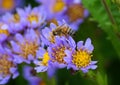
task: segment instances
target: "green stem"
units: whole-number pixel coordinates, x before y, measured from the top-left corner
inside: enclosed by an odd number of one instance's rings
[[[102,0],[102,2],[108,15],[114,29],[115,33],[119,34],[118,33],[118,31],[120,31],[117,26],[116,22],[113,16],[112,17],[112,13],[106,1],[107,0]]]
[[[102,0],[102,1],[107,13],[108,13],[110,19],[112,23],[112,24],[116,24],[115,20],[114,19],[110,10],[106,2],[106,0]]]

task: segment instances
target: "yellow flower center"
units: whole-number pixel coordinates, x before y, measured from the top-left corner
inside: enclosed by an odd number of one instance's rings
[[[28,22],[29,20],[31,24],[34,20],[35,21],[38,22],[39,20],[38,21],[38,16],[33,14],[32,14],[28,16]]]
[[[83,68],[89,65],[91,61],[91,57],[90,53],[86,52],[88,51],[83,50],[79,50],[74,53],[76,54],[73,54],[73,56],[72,63],[76,65],[75,66],[79,68]]]
[[[73,22],[80,18],[83,18],[84,16],[84,7],[83,9],[82,5],[78,4],[74,4],[70,6],[69,5],[67,12],[66,12],[69,17],[71,22]]]
[[[9,10],[13,8],[15,3],[14,4],[14,0],[2,0],[2,7],[7,10]]]
[[[55,49],[56,48],[51,49],[55,52],[52,53],[52,56],[54,56],[53,62],[57,61],[59,63],[65,63],[63,64],[67,63],[64,61],[64,57],[66,56],[65,52],[64,52],[66,48],[66,47],[62,45],[58,47]]]
[[[65,6],[65,3],[61,0],[56,0],[55,4],[54,4],[52,12],[53,11],[54,12],[58,12],[62,11]]]
[[[24,57],[26,59],[27,59],[29,54],[33,55],[35,58],[36,54],[36,50],[37,51],[39,47],[37,43],[35,42],[31,42],[27,41],[21,44],[20,45],[22,51],[23,52],[19,54]]]
[[[14,64],[12,62],[7,60],[8,56],[6,55],[2,55],[1,53],[0,58],[0,74],[3,74],[4,77],[9,74],[10,74],[10,71],[9,71],[12,66],[13,68]]]
[[[43,56],[42,64],[45,66],[49,65],[48,64],[48,60],[49,62],[50,58],[48,54],[48,52],[46,52]]]
[[[4,29],[0,29],[0,34],[6,34],[8,37],[9,33],[8,30]]]

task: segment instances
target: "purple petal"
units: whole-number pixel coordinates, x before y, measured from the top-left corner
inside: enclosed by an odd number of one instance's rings
[[[65,50],[65,52],[67,56],[65,58],[64,56],[64,61],[68,63],[70,63],[72,59],[72,55],[71,51],[67,50]]]
[[[53,23],[51,23],[50,26],[51,30],[52,30],[56,29],[56,25]]]
[[[21,52],[20,47],[16,42],[12,41],[9,43],[11,43],[13,51],[17,53],[20,53]]]
[[[34,56],[30,54],[29,53],[28,58],[29,61],[34,60]]]
[[[19,64],[23,62],[23,59],[20,57],[22,56],[14,55],[13,54],[14,60],[13,59],[14,62]]]
[[[48,67],[46,66],[38,66],[40,67],[35,67],[35,70],[38,72],[36,73],[43,72],[47,71]]]
[[[92,65],[97,63],[99,61],[91,61],[90,65],[91,64]]]
[[[13,67],[11,69],[10,67],[10,71],[12,74],[18,69],[14,67]]]
[[[22,35],[20,34],[16,34],[15,37],[18,42],[23,43],[24,41],[24,39]]]
[[[79,41],[77,44],[77,49],[81,49],[83,46],[83,41]]]
[[[39,50],[37,52],[37,58],[42,58],[45,52],[46,52],[43,48],[39,48]]]
[[[87,17],[89,16],[89,14],[88,10],[85,9],[84,12],[84,16]]]
[[[91,39],[89,38],[88,37],[85,43],[85,48],[86,48],[90,51],[92,51],[94,48],[92,44],[91,43]]]
[[[0,84],[3,85],[7,83],[11,76],[9,75],[7,76],[0,81]]]
[[[90,68],[94,70],[97,68],[97,65],[91,65]]]
[[[57,69],[53,67],[50,67],[49,65],[47,73],[49,78],[53,77]],[[52,69],[51,70],[51,68],[52,68]]]
[[[13,75],[12,79],[13,78],[14,79],[19,76],[19,73],[16,71]]]
[[[44,37],[48,39],[49,35],[50,37],[50,32],[51,32],[49,28],[45,27],[46,28],[42,30],[42,33]]]
[[[73,49],[74,48],[76,47],[76,44],[72,37],[69,37],[69,42]]]

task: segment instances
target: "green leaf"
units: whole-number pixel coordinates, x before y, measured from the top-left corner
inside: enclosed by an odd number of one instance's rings
[[[108,13],[105,8],[105,7],[102,2],[102,0],[89,0],[91,1],[86,0],[82,0],[84,6],[87,8],[94,19],[96,21],[97,21],[102,30],[107,34],[111,42],[114,47],[114,48],[116,51],[120,59],[120,51],[119,53],[120,49],[120,46],[119,39],[117,35],[117,34],[119,30],[116,25],[116,24],[111,23],[111,20],[109,16],[108,17]]]

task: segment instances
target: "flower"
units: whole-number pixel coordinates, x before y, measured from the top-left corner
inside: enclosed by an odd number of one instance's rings
[[[63,20],[62,22],[58,21],[58,25],[56,25],[52,23],[51,22],[50,27],[46,27],[43,29],[41,35],[42,33],[41,39],[45,45],[50,45],[50,44],[55,42],[55,36],[61,36],[62,37],[63,36],[67,38],[71,35],[69,34],[73,34],[71,33],[76,31],[72,30],[72,28]]]
[[[83,46],[83,41],[79,41],[77,44],[77,47],[75,44],[76,49],[75,47],[74,49],[70,51],[71,50],[66,50],[65,52],[67,56],[67,57],[64,58],[64,61],[68,63],[67,67],[68,69],[72,68],[74,70],[81,70],[85,73],[88,72],[89,69],[96,69],[97,67],[97,65],[94,65],[98,62],[96,61],[92,61],[91,59],[92,55],[91,54],[94,48],[92,44],[91,45],[91,40],[92,39],[88,38]]]
[[[29,6],[24,8],[25,9],[17,8],[17,12],[21,18],[22,19],[26,22],[24,22],[26,25],[26,27],[31,28],[39,28],[41,26],[43,26],[41,25],[45,22],[46,16],[46,15],[42,7],[41,6],[35,7],[32,9],[30,5]]]
[[[40,39],[36,32],[32,29],[28,29],[24,35],[22,36],[21,34],[17,33],[15,36],[15,40],[14,41],[12,40],[10,41],[12,48],[12,49],[14,53],[14,60],[16,63],[20,63],[24,62],[29,64],[31,62],[29,61],[34,61],[35,60],[38,55],[39,57],[38,53],[40,45]]]
[[[50,1],[46,0],[36,0],[37,2],[42,3],[42,7],[44,8],[47,13],[47,18],[48,20],[52,19],[52,18],[60,15],[64,12],[66,8],[65,1],[63,0],[48,0]]]
[[[0,43],[1,43],[6,40],[9,35],[8,28],[9,28],[8,25],[2,22],[0,22]]]
[[[13,14],[11,13],[7,13],[1,17],[1,21],[8,25],[9,28],[8,29],[9,32],[13,34],[14,34],[23,30],[24,28],[25,30],[25,20],[22,18],[21,17],[18,13]]]
[[[19,74],[17,71],[17,69],[16,65],[13,61],[12,55],[11,51],[7,48],[4,48],[0,43],[0,84],[2,84],[2,85],[7,83],[11,77],[11,75],[13,79],[17,77]]]
[[[44,83],[43,80],[39,77],[38,77],[34,74],[36,74],[36,72],[33,67],[29,66],[27,66],[27,65],[23,67],[23,77],[28,81],[29,85],[44,85],[45,81]]]
[[[65,61],[64,60],[65,56],[66,58],[65,50],[72,50],[74,47],[75,49],[74,44],[75,44],[70,36],[68,39],[64,37],[62,37],[56,36],[55,39],[55,43],[50,45],[48,48],[48,50],[50,57],[50,61],[51,65],[52,65],[56,68],[63,68],[67,66],[67,62]]]
[[[38,72],[36,73],[43,72],[47,71],[48,75],[48,77],[52,78],[51,77],[55,74],[56,69],[52,66],[50,62],[49,63],[50,57],[48,51],[42,48],[39,50],[39,54],[38,61],[37,59],[34,63],[36,66],[34,69]],[[51,68],[52,68],[52,69],[51,70]]]
[[[6,12],[14,11],[15,8],[18,7],[22,6],[24,2],[24,0],[0,0],[0,14],[2,14]]]

